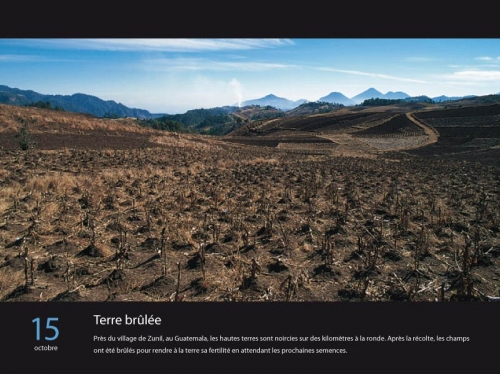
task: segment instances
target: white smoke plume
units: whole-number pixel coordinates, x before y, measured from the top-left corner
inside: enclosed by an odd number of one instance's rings
[[[242,103],[243,94],[242,93],[242,88],[240,83],[237,79],[233,78],[230,83],[231,88],[232,87],[237,98],[238,103],[238,107],[241,107]]]

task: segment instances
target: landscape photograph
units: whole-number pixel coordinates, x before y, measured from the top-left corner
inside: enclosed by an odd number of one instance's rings
[[[300,39],[0,39],[0,302],[500,302],[500,39]]]

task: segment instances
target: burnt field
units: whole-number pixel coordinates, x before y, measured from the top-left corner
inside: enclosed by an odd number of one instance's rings
[[[375,126],[356,132],[355,136],[365,137],[368,136],[412,136],[425,135],[423,129],[410,120],[405,114],[399,114],[377,126]]]
[[[423,125],[410,116],[409,108],[404,105],[398,108],[394,107],[386,108],[368,108],[358,107],[351,109],[342,109],[332,113],[310,115],[299,117],[293,116],[264,121],[257,121],[242,127],[222,138],[224,141],[248,145],[272,147],[307,153],[315,152],[336,155],[356,155],[362,157],[372,157],[379,151],[391,151],[418,148],[433,142]],[[429,126],[428,131],[434,131]]]
[[[499,256],[498,168],[448,161],[430,164],[418,158],[399,161],[340,158],[305,159],[299,155],[234,153],[226,150],[159,149],[103,152],[88,150],[69,150],[65,152],[5,152],[2,156],[2,224],[0,228],[2,297],[4,301],[27,300],[198,300],[219,301],[242,300],[480,300],[497,293]]]
[[[328,144],[334,146],[334,144],[331,140],[319,137],[313,136],[299,136],[301,137],[279,136],[274,137],[272,136],[268,136],[264,138],[260,137],[259,138],[251,137],[231,137],[226,138],[227,142],[235,143],[239,144],[261,146],[274,148],[279,146],[281,144],[289,144],[293,143],[298,144],[311,144],[315,145],[324,144]]]
[[[498,163],[478,162],[473,158],[456,159],[453,155],[430,159],[405,152],[380,152],[375,157],[343,156],[332,153],[309,155],[272,147],[241,145],[213,137],[162,133],[108,121],[91,121],[60,114],[46,130],[47,120],[30,121],[31,134],[66,133],[69,141],[23,150],[5,146],[0,153],[0,300],[7,302],[36,301],[412,301],[487,301],[498,295],[500,271],[500,172]],[[15,134],[21,123],[39,115],[49,119],[49,111],[28,112],[19,112],[5,120],[1,138]],[[128,148],[105,147],[89,136],[91,129],[129,138]],[[73,121],[74,129],[70,131],[66,123]]]
[[[437,157],[445,155],[452,158],[466,160],[476,160],[482,162],[499,163],[500,131],[500,105],[487,105],[489,106],[469,107],[431,111],[425,112],[417,112],[413,115],[424,123],[434,128],[439,134],[439,138],[437,143],[418,149],[412,150],[411,153],[416,155],[423,156]]]
[[[284,133],[289,134],[293,131],[304,132],[330,132],[349,131],[355,126],[380,120],[390,118],[390,114],[386,113],[370,112],[351,112],[346,114],[336,114],[338,113],[323,115],[296,116],[277,119],[269,121],[258,121],[235,131],[230,135],[235,136],[264,136],[269,134]]]

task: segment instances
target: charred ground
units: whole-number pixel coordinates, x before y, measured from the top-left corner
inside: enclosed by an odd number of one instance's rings
[[[329,113],[254,121],[225,137],[215,137],[167,133],[138,127],[133,119],[98,119],[83,115],[1,105],[0,110],[0,147],[0,299],[4,301],[301,301],[419,301],[486,300],[499,294],[500,254],[499,162],[498,105],[471,109],[407,105],[389,107],[344,109]],[[25,127],[32,147],[21,151],[19,133]],[[437,138],[429,143],[431,131],[438,133]]]

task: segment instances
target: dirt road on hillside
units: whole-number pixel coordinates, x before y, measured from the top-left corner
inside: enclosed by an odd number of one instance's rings
[[[434,129],[420,121],[414,117],[412,112],[407,112],[409,113],[406,113],[407,118],[417,125],[422,128],[428,137],[428,141],[423,145],[419,145],[422,146],[432,144],[437,142],[439,137],[439,133]]]

